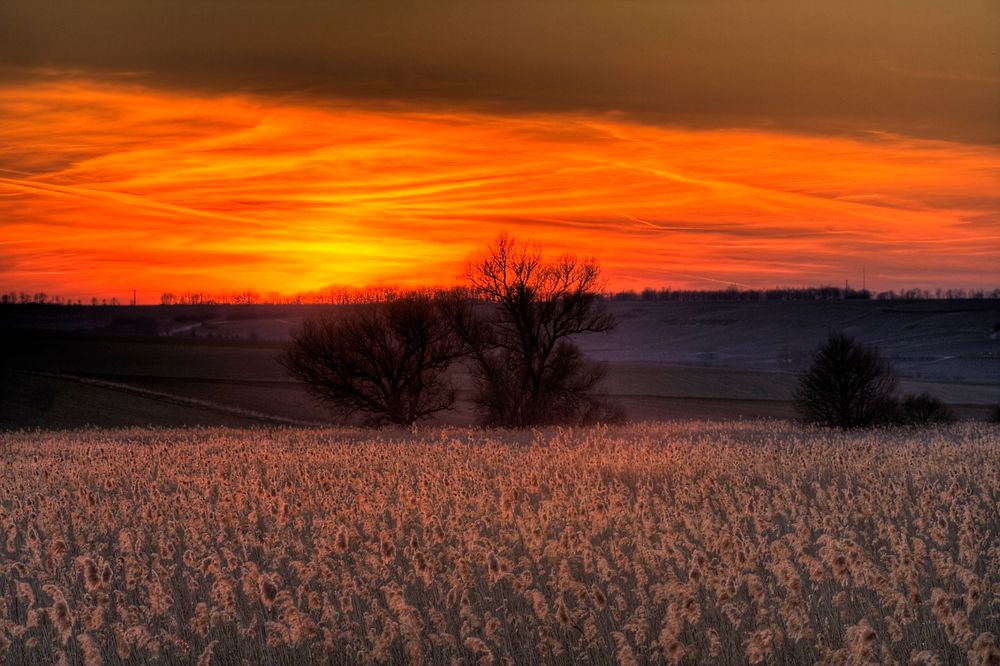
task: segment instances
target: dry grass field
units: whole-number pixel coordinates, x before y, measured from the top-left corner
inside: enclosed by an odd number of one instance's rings
[[[659,663],[996,664],[1000,656],[1000,428],[968,423],[944,429],[838,433],[758,420],[744,423],[697,422],[519,433],[448,429],[366,431],[345,429],[136,429],[0,434],[0,663],[395,664],[611,664]]]

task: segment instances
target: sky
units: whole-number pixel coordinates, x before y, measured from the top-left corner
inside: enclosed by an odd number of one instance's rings
[[[401,1],[237,0],[3,0],[0,8],[0,291],[41,291],[75,298],[131,296],[154,303],[163,291],[310,291],[330,285],[454,284],[466,258],[504,230],[556,252],[596,256],[612,289],[754,287],[860,283],[864,271],[869,288],[945,287],[996,288],[1000,278],[1000,2],[982,1],[871,0],[818,3],[784,0]]]

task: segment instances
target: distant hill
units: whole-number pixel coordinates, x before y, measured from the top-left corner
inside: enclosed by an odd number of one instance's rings
[[[586,354],[609,365],[604,391],[622,402],[633,419],[794,417],[791,394],[796,372],[808,362],[811,351],[831,330],[843,330],[868,343],[878,344],[903,377],[903,391],[927,391],[953,404],[965,418],[985,418],[990,405],[1000,403],[1000,301],[987,300],[935,301],[709,302],[609,302],[620,323],[614,332],[579,337]],[[33,307],[0,308],[0,343],[7,352],[0,359],[0,428],[100,425],[251,425],[257,423],[329,423],[324,407],[312,401],[301,385],[287,376],[277,359],[290,334],[307,315],[338,306],[203,306]],[[459,424],[472,422],[468,404],[442,420]],[[455,374],[461,386],[465,374]]]
[[[1000,382],[1000,299],[969,299],[965,300],[702,301],[608,302],[609,309],[619,318],[619,328],[608,334],[580,338],[581,345],[592,357],[613,362],[634,361],[773,371],[798,371],[807,360],[812,349],[832,330],[843,330],[865,342],[878,345],[904,376],[938,380]],[[306,315],[350,306],[289,305],[62,306],[33,305],[0,307],[0,329],[37,329],[95,333],[110,336],[193,338],[224,341],[285,342]]]
[[[920,379],[1000,383],[1000,300],[931,300],[927,301],[851,301],[611,303],[610,308],[621,322],[612,334],[582,338],[579,343],[594,358],[617,362],[663,363],[769,371],[799,371],[808,361],[812,351],[831,331],[843,331],[864,342],[877,345],[902,376]]]

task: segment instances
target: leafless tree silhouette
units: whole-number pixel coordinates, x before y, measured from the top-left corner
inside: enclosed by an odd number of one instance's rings
[[[391,423],[407,425],[450,407],[457,394],[445,373],[449,365],[463,353],[463,345],[437,302],[422,298],[407,298],[390,302],[354,306],[341,317],[328,316],[306,320],[288,348],[282,360],[286,368],[305,383],[314,395],[328,402],[336,413],[344,419],[360,414],[368,425]]]
[[[894,417],[896,409],[895,391],[897,383],[892,369],[875,347],[865,345],[842,333],[834,333],[815,351],[811,366],[800,375],[795,394],[796,405],[803,419],[808,422],[843,428],[863,427],[890,422]]]
[[[511,427],[556,423],[577,423],[622,420],[621,408],[601,400],[592,392],[605,373],[600,365],[586,360],[571,339],[575,334],[610,331],[615,323],[599,299],[600,269],[595,261],[567,254],[549,262],[544,261],[539,247],[502,235],[468,265],[465,274],[474,294],[490,304],[476,308],[456,308],[452,318],[473,360],[473,376],[476,385],[475,400],[483,424]]]

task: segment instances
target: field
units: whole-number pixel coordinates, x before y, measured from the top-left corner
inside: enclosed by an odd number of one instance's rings
[[[609,375],[600,390],[621,403],[632,420],[794,418],[791,394],[797,372],[807,363],[810,351],[832,330],[844,330],[866,342],[879,345],[902,376],[902,392],[929,392],[950,404],[962,419],[985,420],[1000,396],[1000,300],[954,301],[882,302],[609,302],[609,307],[620,323],[612,333],[580,337],[578,341],[588,357],[606,363]],[[21,306],[0,309],[0,344],[12,353],[0,356],[0,429],[146,425],[167,426],[196,425],[331,424],[329,412],[310,398],[277,361],[291,330],[325,306],[273,306],[67,307]],[[457,411],[439,416],[437,425],[469,425],[474,419],[467,402],[460,402]]]
[[[806,429],[773,421],[695,422],[511,433],[449,428],[374,431],[277,427],[253,429],[132,429],[0,434],[0,527],[0,659],[5,663],[334,663],[626,664],[645,663],[840,663],[995,664],[1000,654],[1000,429],[971,422],[943,429],[843,433]]]

